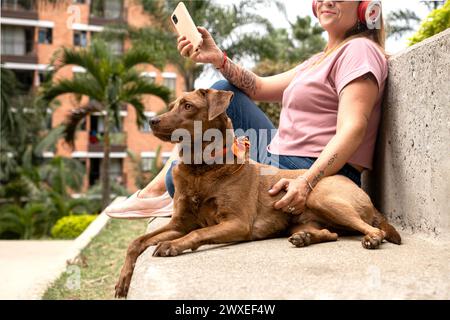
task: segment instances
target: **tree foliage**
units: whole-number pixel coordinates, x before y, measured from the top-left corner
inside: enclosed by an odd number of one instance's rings
[[[410,46],[419,42],[423,41],[423,40],[443,31],[450,28],[450,1],[447,1],[443,6],[432,11],[422,23],[419,29],[409,40],[409,44]]]
[[[233,59],[251,58],[256,60],[260,59],[261,52],[270,49],[270,44],[264,36],[273,28],[271,22],[258,14],[258,9],[268,5],[274,6],[279,10],[286,11],[282,2],[265,0],[251,1],[241,1],[231,4],[227,4],[223,2],[208,0],[188,0],[184,2],[196,25],[205,27],[211,34],[219,47],[227,52],[228,56]],[[208,67],[207,65],[197,64],[188,59],[181,57],[177,50],[177,36],[170,20],[170,16],[179,1],[147,0],[140,0],[144,10],[152,18],[152,25],[144,28],[137,28],[127,25],[118,25],[110,26],[101,34],[105,39],[124,38],[130,38],[133,44],[141,44],[145,46],[157,56],[159,60],[175,65],[184,79],[186,90],[194,90],[194,82]]]
[[[62,68],[69,65],[74,65],[84,68],[86,72],[79,74],[71,79],[65,78],[56,80],[52,77],[43,87],[40,94],[43,103],[50,103],[62,94],[72,94],[79,98],[77,102],[81,102],[81,96],[89,97],[89,103],[71,111],[64,124],[64,138],[70,145],[74,146],[75,134],[78,126],[82,120],[94,112],[102,112],[106,114],[104,118],[104,130],[102,140],[104,156],[102,162],[101,172],[102,192],[102,204],[104,208],[110,203],[110,195],[111,183],[109,175],[109,157],[111,146],[110,139],[114,124],[117,129],[121,127],[120,112],[123,106],[127,104],[133,107],[136,113],[136,121],[138,126],[142,125],[146,118],[144,114],[145,109],[142,99],[143,95],[153,95],[159,97],[167,103],[170,98],[170,92],[166,87],[155,84],[142,77],[136,67],[142,64],[152,64],[156,55],[138,43],[122,55],[113,54],[106,43],[101,39],[97,39],[86,49],[63,48],[55,53],[52,64],[55,73]]]
[[[405,33],[409,32],[414,31],[416,26],[421,20],[417,14],[410,9],[406,8],[407,9],[400,9],[396,11],[389,13],[386,18],[386,29],[387,37],[393,37],[396,39],[400,39]],[[432,1],[426,0],[421,0],[420,3],[427,7],[428,10],[433,10],[437,9],[446,3],[446,0],[441,1],[439,0]]]

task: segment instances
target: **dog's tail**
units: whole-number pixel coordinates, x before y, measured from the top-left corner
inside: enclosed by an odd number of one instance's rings
[[[388,222],[384,216],[376,209],[375,210],[374,218],[373,225],[373,226],[379,228],[385,232],[386,234],[385,239],[390,242],[399,245],[401,244],[401,237],[394,227],[390,224]]]

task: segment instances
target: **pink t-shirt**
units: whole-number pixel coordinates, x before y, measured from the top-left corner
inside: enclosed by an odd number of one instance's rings
[[[366,134],[361,145],[347,162],[371,169],[375,144],[380,117],[380,109],[386,80],[388,73],[388,66],[386,58],[374,42],[366,38],[357,38],[351,40],[332,53],[319,64],[309,69],[304,69],[309,65],[320,58],[324,52],[315,55],[298,66],[296,75],[284,92],[283,95],[279,129],[267,149],[272,153],[282,155],[289,155],[311,157],[318,157],[329,141],[336,133],[339,98],[342,89],[353,80],[369,72],[373,74],[378,82],[379,92],[377,101],[370,117]]]

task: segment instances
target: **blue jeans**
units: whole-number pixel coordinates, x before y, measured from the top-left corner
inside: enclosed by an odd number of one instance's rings
[[[224,79],[215,83],[212,87],[212,89],[234,91],[234,96],[226,112],[229,118],[231,119],[236,136],[244,135],[249,136],[251,145],[250,158],[260,163],[273,165],[282,169],[309,169],[317,158],[297,156],[278,155],[272,154],[266,150],[267,145],[269,144],[275,133],[276,129],[273,124],[257,105],[244,93]],[[337,174],[343,175],[349,178],[361,188],[361,173],[347,163]],[[173,181],[172,170],[173,166],[178,162],[174,161],[168,171],[165,178],[165,182],[167,190],[173,199],[175,190]]]

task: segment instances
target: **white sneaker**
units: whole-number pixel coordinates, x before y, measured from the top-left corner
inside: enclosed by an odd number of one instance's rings
[[[141,190],[139,190],[125,200],[120,202],[114,202],[107,207],[104,211],[106,214],[112,218],[125,219],[137,219],[153,217],[164,217],[171,216],[173,212],[173,200],[167,192],[166,192],[160,196],[148,198],[142,198],[138,197]]]

